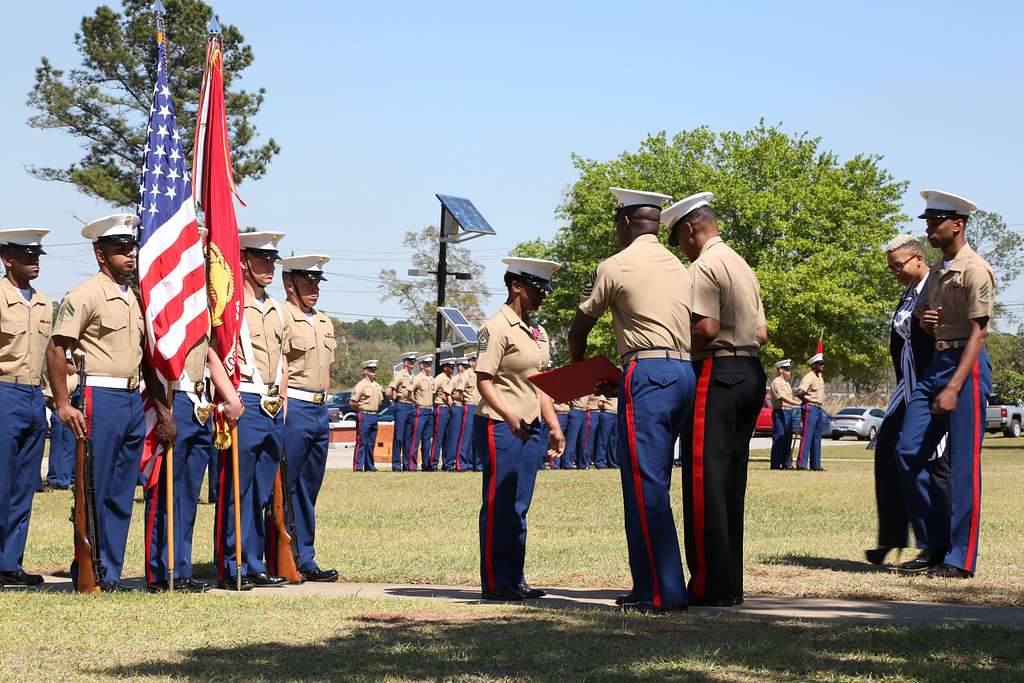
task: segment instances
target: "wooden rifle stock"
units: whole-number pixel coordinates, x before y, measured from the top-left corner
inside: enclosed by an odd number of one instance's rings
[[[101,567],[99,557],[92,445],[87,431],[85,437],[77,440],[74,480],[74,494],[71,520],[74,526],[74,562],[77,569],[75,584],[76,591],[80,593],[91,593],[100,592]],[[85,391],[83,386],[82,400],[83,414],[87,414]]]
[[[291,507],[290,490],[288,483],[286,460],[283,455],[275,478],[273,490],[265,517],[267,529],[267,550],[266,554],[268,569],[272,575],[282,576],[292,584],[302,584],[305,579],[299,569],[300,563],[296,535],[297,535],[293,511]]]

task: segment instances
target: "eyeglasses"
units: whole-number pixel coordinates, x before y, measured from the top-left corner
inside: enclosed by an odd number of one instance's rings
[[[892,274],[896,275],[902,272],[906,264],[920,256],[919,254],[914,254],[905,260],[899,263],[895,266],[887,266],[887,271]]]

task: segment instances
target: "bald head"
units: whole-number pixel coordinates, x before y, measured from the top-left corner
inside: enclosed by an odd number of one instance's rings
[[[641,206],[620,207],[615,214],[614,222],[620,243],[624,246],[628,246],[638,236],[648,234],[657,234],[660,229],[661,209],[653,206]]]

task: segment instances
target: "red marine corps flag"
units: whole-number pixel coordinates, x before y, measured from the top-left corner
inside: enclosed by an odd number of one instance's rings
[[[193,166],[195,173],[194,195],[203,212],[205,225],[208,232],[208,292],[212,323],[212,342],[234,387],[239,385],[237,341],[243,313],[243,292],[237,222],[233,202],[238,195],[234,182],[224,100],[223,61],[223,45],[220,38],[221,28],[215,16],[208,26],[210,32],[197,121]],[[231,428],[219,410],[215,415],[214,446],[222,452],[218,472],[220,497],[217,502],[214,559],[219,581],[226,581],[227,564],[222,543],[228,522],[224,497],[229,463],[234,506],[235,574],[237,591],[242,589],[242,546],[237,428]]]

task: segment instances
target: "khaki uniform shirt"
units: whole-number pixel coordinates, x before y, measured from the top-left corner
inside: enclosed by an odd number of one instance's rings
[[[283,308],[286,329],[287,345],[285,350],[288,366],[288,387],[313,392],[327,391],[330,386],[330,368],[335,358],[335,351],[337,347],[333,325],[328,317],[320,311],[315,311],[312,321],[298,306],[286,301]]]
[[[553,406],[556,413],[568,413],[570,409],[569,403],[553,403]]]
[[[17,287],[4,276],[0,282],[0,375],[15,378],[24,383],[38,385],[41,379],[46,347],[50,338],[53,304],[47,296],[31,288],[31,298],[27,302]]]
[[[357,383],[353,389],[350,398],[357,403],[357,409],[361,412],[374,412],[378,411],[382,402],[384,397],[382,388],[376,381],[370,380],[365,377]]]
[[[706,242],[689,271],[693,284],[692,314],[719,320],[721,330],[699,357],[708,357],[716,349],[742,349],[756,351],[759,346],[756,340],[756,330],[766,324],[764,309],[756,276],[745,260],[717,235]]]
[[[931,309],[941,308],[939,323],[935,327],[936,340],[961,340],[970,337],[972,319],[991,317],[995,295],[995,278],[991,266],[969,246],[964,245],[946,269],[941,260],[932,266],[919,303]]]
[[[52,403],[53,395],[49,381],[48,374],[44,372],[42,377],[43,381],[43,393],[49,407],[53,409],[54,407]],[[77,373],[66,376],[67,395],[69,399],[77,388],[79,383],[79,377]]]
[[[244,298],[244,317],[249,329],[254,359],[245,358],[245,352],[240,342],[238,348],[243,381],[252,381],[251,369],[247,372],[247,366],[252,366],[254,362],[264,384],[269,386],[275,383],[277,376],[277,369],[288,338],[286,329],[274,306],[275,301],[268,295],[262,304],[246,291]],[[287,315],[283,305],[279,304],[283,319]]]
[[[144,321],[137,298],[130,288],[125,292],[111,279],[101,271],[66,294],[59,308],[53,334],[75,340],[73,355],[77,368],[84,361],[86,375],[124,378],[134,378],[138,376],[143,354]]]
[[[184,372],[192,382],[199,382],[204,380],[207,375],[207,354],[209,346],[209,333],[208,333],[190,349],[186,356],[184,368]]]
[[[585,396],[574,399],[570,401],[570,409],[583,410],[587,410],[587,402],[589,397]]]
[[[412,401],[408,394],[412,391],[413,381],[413,375],[403,367],[393,376],[388,388],[393,390],[395,399],[394,400],[408,403]]]
[[[824,402],[825,394],[825,385],[823,377],[812,371],[808,371],[804,376],[800,382],[799,389],[805,392],[804,401],[820,405]]]
[[[464,405],[477,405],[480,401],[480,397],[477,385],[476,369],[470,368],[464,372],[461,386],[462,394],[462,401]]]
[[[433,397],[435,406],[447,406],[449,397],[452,389],[457,378],[454,374],[450,377],[443,372],[434,378],[433,383]]]
[[[587,397],[587,410],[591,411],[596,412],[600,410],[600,402],[602,397],[596,394],[592,394]]]
[[[782,399],[787,398],[795,400],[790,382],[781,376],[776,376],[769,385],[769,397],[773,408],[779,408],[786,409],[792,407],[792,404],[785,403]]]
[[[690,351],[690,315],[691,285],[689,274],[678,258],[660,244],[655,235],[641,235],[622,251],[602,262],[598,267],[591,295],[579,305],[579,310],[592,318],[598,318],[610,307],[616,336],[618,353],[623,355],[630,351],[657,348],[665,348],[685,352]]]
[[[491,376],[496,391],[509,410],[527,423],[531,423],[540,416],[540,404],[538,392],[528,378],[546,368],[549,358],[549,349],[546,336],[540,328],[532,328],[522,321],[512,308],[504,303],[497,313],[486,322],[480,331],[478,339],[477,372]],[[505,419],[482,398],[477,413],[501,422]]]
[[[602,412],[617,413],[618,404],[617,401],[617,397],[601,397],[599,404],[601,407]]]
[[[414,376],[412,380],[412,389],[413,401],[417,407],[425,408],[433,406],[433,380],[425,373],[421,371]]]

